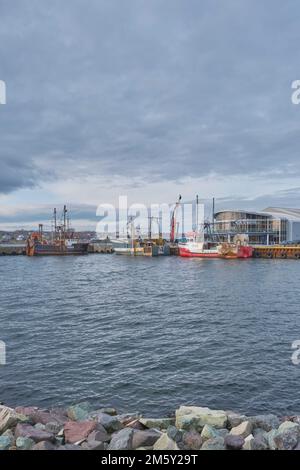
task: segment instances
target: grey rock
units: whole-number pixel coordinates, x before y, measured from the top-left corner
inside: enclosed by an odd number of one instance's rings
[[[128,450],[132,449],[132,444],[134,431],[130,428],[125,428],[113,434],[111,441],[108,447],[108,450]]]
[[[273,438],[275,444],[277,449],[282,450],[290,450],[294,449],[297,445],[300,437],[300,425],[296,423],[288,422],[283,422],[279,427],[276,433]]]
[[[270,414],[266,414],[268,415],[257,415],[250,418],[248,420],[252,422],[253,426],[261,428],[267,432],[273,429],[278,428],[280,424],[280,420],[279,419],[276,415]]]
[[[106,432],[105,428],[98,423],[96,430],[91,432],[88,437],[88,442],[92,441],[105,442],[109,441],[110,439],[110,435]]]
[[[226,447],[230,450],[241,450],[245,442],[245,440],[242,436],[238,435],[229,434],[224,438]]]
[[[150,447],[154,445],[156,441],[160,438],[161,434],[161,432],[155,429],[148,429],[144,430],[135,430],[133,436],[132,445],[133,449],[136,449],[140,447]]]
[[[100,412],[97,415],[97,422],[101,424],[109,434],[119,431],[123,428],[123,426],[116,416],[113,416]]]
[[[62,427],[62,425],[57,423],[58,422],[50,422],[45,425],[45,431],[55,434],[57,434],[61,431]]]
[[[16,440],[16,446],[18,450],[30,450],[35,444],[35,443],[31,438],[23,437],[18,437]]]
[[[178,429],[174,426],[169,426],[166,431],[167,434],[170,439],[177,443],[181,442],[183,437],[183,431],[182,431]]]
[[[9,436],[5,436],[4,435],[0,436],[0,450],[8,450],[13,444],[10,439]]]
[[[218,438],[209,439],[204,442],[201,448],[201,452],[203,450],[226,450],[224,438],[220,437],[216,437]]]
[[[241,424],[242,422],[247,420],[248,418],[244,415],[230,411],[228,411],[227,410],[226,415],[227,413],[228,427],[231,428],[235,427]]]

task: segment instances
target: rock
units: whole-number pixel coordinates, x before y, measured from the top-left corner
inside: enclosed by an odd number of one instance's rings
[[[141,423],[140,423],[139,419],[136,419],[126,424],[126,427],[130,427],[134,429],[141,430],[143,430],[148,429]]]
[[[30,450],[35,444],[35,443],[31,438],[23,437],[18,437],[16,440],[16,446],[18,450]]]
[[[241,435],[237,435],[231,434],[229,433],[224,439],[226,447],[230,450],[241,450],[245,442],[245,440]]]
[[[254,450],[254,436],[251,434],[247,436],[244,441],[243,450]]]
[[[49,422],[45,425],[45,430],[48,432],[55,434],[58,434],[61,430],[63,427],[62,425],[56,422]]]
[[[214,427],[207,424],[205,424],[203,428],[201,433],[201,437],[203,441],[210,439],[214,439],[215,438],[220,437],[220,435],[216,429]]]
[[[280,425],[276,433],[273,438],[275,444],[277,449],[282,450],[291,450],[296,447],[299,440],[300,434],[300,425],[292,422],[286,421]]]
[[[40,441],[39,443],[35,444],[32,448],[32,450],[56,450],[56,446],[51,443],[47,441]]]
[[[89,416],[91,409],[91,405],[87,402],[82,402],[82,403],[70,406],[67,410],[67,414],[70,419],[74,421],[86,421]]]
[[[300,433],[300,425],[297,423],[289,421],[286,421],[279,425],[278,431],[281,432],[293,429],[298,431],[299,435]]]
[[[117,410],[115,408],[111,407],[106,407],[108,408],[101,408],[99,411],[101,412],[112,416],[117,415]]]
[[[57,450],[66,450],[68,451],[73,450],[71,451],[76,450],[82,450],[80,446],[72,444],[68,444],[64,445],[57,447]]]
[[[268,447],[272,450],[276,450],[276,444],[274,440],[275,435],[276,437],[277,431],[278,430],[274,429],[266,433],[266,437],[268,445]]]
[[[201,447],[203,442],[202,439],[201,435],[198,432],[194,431],[188,431],[183,434],[183,442],[184,446],[188,449],[195,450],[200,450]]]
[[[54,436],[50,433],[42,430],[37,429],[34,427],[30,425],[26,424],[22,424],[18,423],[16,427],[15,434],[16,438],[21,437],[29,438],[33,440],[34,442],[47,441],[54,442],[55,440]]]
[[[231,411],[226,411],[228,423],[229,428],[231,428],[235,427],[239,425],[244,421],[247,421],[247,417],[244,415],[236,413]]]
[[[174,426],[169,426],[166,431],[169,438],[173,440],[174,442],[178,443],[182,441],[183,435],[183,431],[182,431],[178,429]]]
[[[280,425],[280,421],[278,417],[277,416],[272,414],[267,414],[269,415],[258,415],[250,418],[247,420],[251,421],[254,427],[258,427],[268,432],[269,431],[276,428]]]
[[[175,423],[175,418],[163,418],[159,419],[153,418],[140,418],[139,420],[141,424],[145,426],[147,428],[152,428],[161,430],[165,430],[170,426],[174,425]]]
[[[220,410],[212,410],[208,408],[191,406],[181,406],[176,412],[176,427],[180,429],[189,430],[194,429],[198,431],[202,431],[202,428],[207,424],[215,427],[216,428],[222,428],[226,427],[227,421],[227,416],[224,411]]]
[[[8,429],[13,427],[18,423],[22,422],[26,422],[28,418],[25,416],[21,414],[16,413],[14,409],[1,405],[0,406],[0,435]]]
[[[0,451],[3,450],[8,450],[13,444],[9,436],[5,436],[4,435],[0,436]]]
[[[108,447],[108,450],[131,450],[132,448],[133,435],[134,433],[133,429],[129,428],[125,428],[113,434],[111,441]]]
[[[132,444],[132,449],[136,449],[140,447],[150,447],[154,445],[156,441],[160,438],[161,434],[162,433],[155,429],[149,429],[145,430],[135,430],[133,435]]]
[[[200,450],[224,450],[226,449],[225,444],[224,438],[220,437],[216,437],[218,438],[209,439],[203,443],[203,444]]]
[[[35,411],[35,412],[30,415],[31,420],[35,423],[46,425],[49,423],[56,423],[62,426],[68,419],[67,417],[53,412],[38,410]]]
[[[41,423],[38,423],[34,425],[35,429],[43,430],[43,432],[46,428],[46,427],[45,425]]]
[[[126,426],[133,421],[138,419],[142,416],[139,415],[139,413],[135,413],[131,414],[124,414],[118,415],[116,416],[119,422],[124,426]]]
[[[167,433],[162,433],[161,437],[156,441],[153,447],[153,450],[177,450],[179,449],[177,443],[170,439]]]
[[[110,440],[110,436],[102,426],[98,424],[93,432],[90,433],[88,437],[88,442],[90,441],[107,442]]]
[[[84,448],[88,450],[106,450],[107,448],[107,443],[99,441],[94,441],[90,440],[89,442],[84,442],[81,444],[81,448]]]
[[[260,434],[254,437],[253,446],[253,450],[268,450],[268,444],[266,440],[262,434]]]
[[[16,413],[26,416],[28,416],[28,417],[35,413],[38,409],[37,407],[16,407],[15,410]]]
[[[111,416],[102,412],[97,414],[97,420],[105,429],[110,434],[118,431],[122,429],[124,427],[123,426],[116,416]]]
[[[243,422],[237,426],[232,428],[230,432],[230,434],[236,436],[240,436],[244,438],[251,434],[252,430],[252,423],[249,421],[245,421]]]
[[[65,442],[71,444],[81,441],[87,438],[90,433],[95,430],[96,426],[96,421],[69,421],[65,423],[64,428]]]

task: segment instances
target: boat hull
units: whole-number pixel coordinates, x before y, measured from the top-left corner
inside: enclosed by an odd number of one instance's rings
[[[88,254],[88,243],[76,243],[71,246],[63,246],[52,244],[40,244],[38,243],[31,247],[27,247],[27,256],[60,256],[83,255]]]
[[[187,245],[188,246],[179,246],[179,254],[181,257],[196,258],[223,259],[245,259],[253,257],[253,251],[252,247],[248,246],[238,246],[233,249],[225,250],[224,251],[215,249],[205,250],[198,250],[191,248]]]

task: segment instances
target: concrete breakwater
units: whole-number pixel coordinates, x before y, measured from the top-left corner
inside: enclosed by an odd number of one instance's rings
[[[3,405],[0,406],[0,450],[179,450],[300,450],[300,415],[281,417],[272,414],[248,416],[230,411],[214,410],[205,407],[189,406],[180,406],[171,417],[159,418],[146,418],[137,413],[120,414],[113,408],[100,408],[93,411],[89,403],[85,402],[65,408],[40,409],[36,407],[18,407],[14,409]]]

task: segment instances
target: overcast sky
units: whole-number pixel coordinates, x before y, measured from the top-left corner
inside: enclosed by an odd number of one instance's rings
[[[300,107],[291,103],[291,83],[300,77],[299,45],[300,41],[300,10],[298,0],[135,0],[0,0],[0,79],[7,83],[7,105],[0,105],[0,227],[29,224],[48,217],[49,206],[70,203],[81,226],[92,219],[97,204],[117,201],[119,194],[128,194],[130,202],[173,202],[180,192],[187,201],[197,193],[204,199],[217,198],[219,207],[243,207],[259,209],[272,205],[300,208]]]

